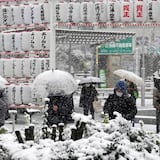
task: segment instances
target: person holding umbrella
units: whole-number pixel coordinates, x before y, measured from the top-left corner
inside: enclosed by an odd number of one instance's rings
[[[156,132],[159,133],[160,125],[160,77],[155,77],[153,78],[154,80],[153,98],[153,105],[156,110]]]
[[[80,97],[80,102],[79,106],[82,107],[83,107],[83,109],[84,115],[88,115],[89,112],[89,110],[92,116],[92,119],[94,119],[94,113],[93,102],[96,98],[97,101],[97,97],[98,93],[96,89],[93,85],[92,83],[86,83],[82,85],[82,87]]]
[[[48,112],[47,120],[47,124],[50,126],[54,125],[52,124],[57,124],[62,122],[63,123],[73,122],[71,115],[73,110],[73,102],[72,95],[68,95],[64,96],[60,95],[56,96],[51,94],[47,97],[49,98],[48,107],[47,114]]]
[[[127,86],[125,81],[123,80],[119,80],[115,85],[114,89],[114,93],[110,95],[109,96],[106,100],[106,101],[103,108],[104,112],[104,114],[107,113],[109,114],[109,119],[114,119],[115,117],[114,112],[116,111],[120,113],[121,113],[122,117],[126,118],[125,119],[133,121],[135,116],[137,113],[137,109],[136,104],[134,98],[127,93]]]
[[[139,96],[139,94],[138,89],[136,84],[126,79],[125,80],[127,84],[127,92],[134,98],[135,102],[136,100]]]
[[[10,116],[8,110],[8,106],[9,106],[7,94],[5,93],[5,89],[4,88],[0,88],[0,127],[4,125],[5,124],[5,120],[9,118]]]

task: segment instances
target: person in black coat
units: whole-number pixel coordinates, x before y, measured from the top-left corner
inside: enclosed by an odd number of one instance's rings
[[[0,88],[0,127],[4,125],[5,124],[5,120],[9,118],[8,107],[9,106],[7,94],[5,93],[5,89]]]
[[[127,88],[126,84],[124,80],[121,80],[117,82],[114,89],[114,93],[110,95],[109,96],[106,101],[103,108],[104,112],[109,114],[109,119],[113,119],[115,118],[114,111],[121,113],[122,117],[123,117],[128,120],[134,120],[135,115],[137,114],[137,110],[136,103],[133,97],[128,94],[127,92]]]
[[[80,98],[80,102],[79,106],[82,107],[83,107],[83,109],[84,115],[88,115],[89,110],[92,116],[92,119],[94,119],[94,113],[93,102],[96,98],[97,99],[98,92],[96,91],[95,87],[91,84],[86,84],[82,87],[81,92]]]
[[[74,108],[73,99],[73,94],[69,95],[61,96],[55,96],[51,94],[48,97],[50,101],[49,101],[48,105],[48,109],[47,111],[48,115],[47,120],[48,125],[50,125],[50,126],[54,124],[57,124],[62,122],[64,123],[73,122],[73,120],[71,116],[72,113]]]
[[[53,96],[49,95],[48,99],[49,97],[48,107],[47,114],[48,112],[47,121],[47,125],[52,126],[53,124],[57,124],[56,125],[61,122],[62,122],[60,112],[60,101],[61,103],[60,98],[62,97],[58,96]]]

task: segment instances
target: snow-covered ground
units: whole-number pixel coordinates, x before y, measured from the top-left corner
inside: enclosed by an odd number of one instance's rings
[[[87,117],[82,114],[83,112],[82,108],[78,107],[79,97],[74,97],[75,111],[73,115],[75,122],[79,120],[81,121],[87,122],[87,126],[86,131],[82,139],[75,141],[72,140],[68,137],[71,137],[71,128],[76,128],[75,123],[71,124],[68,124],[64,131],[64,141],[54,141],[50,139],[39,139],[41,134],[41,129],[43,120],[42,113],[36,113],[33,117],[33,123],[35,127],[35,132],[38,138],[35,138],[36,144],[32,141],[27,141],[23,144],[19,144],[14,133],[11,133],[12,129],[12,124],[6,124],[5,126],[10,133],[0,135],[0,145],[3,145],[2,150],[8,151],[8,152],[14,160],[68,160],[72,159],[79,160],[93,160],[91,159],[104,160],[108,159],[117,160],[160,160],[160,134],[155,134],[156,125],[149,125],[141,123],[136,123],[134,128],[131,125],[131,123],[122,118],[119,114],[115,120],[111,120],[108,124],[103,124],[103,119],[100,112],[96,113],[95,120],[92,120],[90,115]],[[18,122],[15,126],[15,130],[19,130],[22,134],[24,140],[24,130],[27,126],[26,120],[24,114],[18,114]],[[152,108],[152,100],[147,98],[145,108]],[[141,99],[137,99],[137,104],[138,108],[143,108],[145,107],[141,107]]]

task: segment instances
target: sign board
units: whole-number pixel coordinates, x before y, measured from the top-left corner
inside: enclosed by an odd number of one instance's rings
[[[113,43],[102,45],[98,48],[98,54],[101,55],[105,55],[120,54],[132,54],[133,50],[132,38],[130,37],[131,38],[122,39]]]

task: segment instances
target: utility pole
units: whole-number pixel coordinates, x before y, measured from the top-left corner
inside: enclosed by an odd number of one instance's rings
[[[143,35],[142,44],[142,66],[141,70],[143,81],[144,79],[144,84],[142,84],[141,89],[141,105],[144,106],[145,106],[145,52],[144,47],[145,39],[144,41],[145,29],[144,31],[145,27],[143,25],[142,31],[143,29],[143,33],[142,37]]]
[[[56,48],[55,50],[56,46],[56,28],[55,30],[56,24],[56,16],[55,18],[56,12],[56,0],[49,0],[50,10],[50,69],[52,70],[56,69],[56,59],[55,61],[56,57]]]

